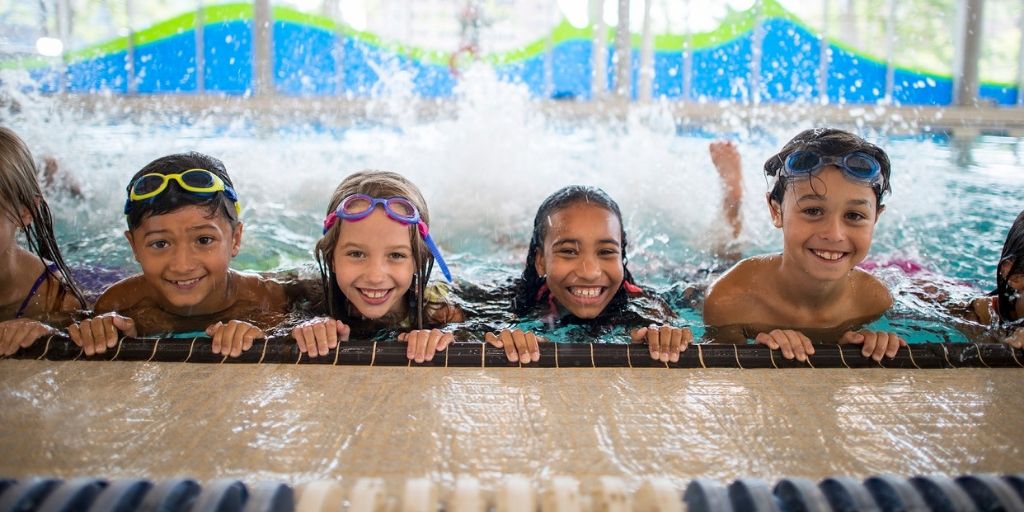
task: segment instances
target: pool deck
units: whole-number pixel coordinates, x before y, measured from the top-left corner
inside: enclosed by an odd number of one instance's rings
[[[623,119],[632,116],[659,115],[669,111],[678,125],[728,132],[777,125],[807,125],[809,121],[817,125],[880,130],[889,134],[949,134],[959,137],[973,137],[983,133],[1024,137],[1024,108],[892,106],[880,105],[824,105],[805,103],[752,105],[726,102],[700,103],[696,102],[632,103],[616,100],[590,101],[566,101],[536,100],[539,110],[549,117],[574,122]],[[247,116],[268,124],[310,123],[346,126],[372,119],[388,119],[386,100],[283,97],[248,97],[199,95],[129,96],[64,95],[56,96],[62,108],[91,112],[116,112],[135,117],[150,115],[155,112],[187,117],[223,116],[230,119]],[[423,120],[450,117],[458,111],[458,103],[450,99],[419,99],[409,101],[402,112]]]
[[[167,478],[186,474],[198,479],[238,478],[251,482],[270,478],[296,484],[323,479],[350,482],[357,478],[378,477],[394,491],[407,479],[425,477],[444,486],[467,474],[489,487],[516,473],[538,484],[562,474],[588,482],[603,476],[618,477],[634,488],[644,479],[663,476],[679,487],[697,476],[715,479],[847,476],[988,473],[1018,473],[1024,471],[1024,449],[1019,442],[1024,416],[1024,371],[1014,369],[897,370],[893,369],[693,370],[637,369],[473,369],[330,367],[280,364],[240,365],[166,363],[0,360],[0,454],[0,475],[14,477],[33,475]]]

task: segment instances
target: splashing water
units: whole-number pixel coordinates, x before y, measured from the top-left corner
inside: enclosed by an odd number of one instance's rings
[[[422,120],[408,71],[375,68],[382,80],[366,105],[366,120],[348,128],[294,123],[269,129],[256,112],[244,117],[212,113],[194,118],[171,113],[174,98],[153,98],[152,110],[139,114],[116,109],[92,112],[55,99],[21,92],[24,78],[5,71],[3,94],[19,107],[0,114],[40,154],[52,154],[83,184],[84,200],[51,193],[60,238],[71,264],[137,269],[122,235],[124,220],[120,212],[126,180],[149,161],[168,153],[195,150],[222,158],[235,181],[244,208],[245,238],[236,267],[259,270],[286,269],[310,263],[330,192],[349,173],[365,168],[395,170],[408,176],[424,193],[433,216],[431,230],[462,282],[487,287],[519,274],[530,236],[532,216],[544,197],[567,184],[588,184],[603,188],[620,203],[630,244],[627,256],[637,280],[665,293],[686,321],[699,323],[699,314],[677,300],[690,282],[704,282],[724,265],[710,250],[728,235],[721,213],[721,184],[707,153],[708,136],[682,134],[667,102],[635,107],[623,118],[573,119],[545,113],[545,106],[532,99],[524,86],[500,81],[488,66],[468,68],[451,102],[438,102],[439,114]],[[870,259],[898,300],[890,324],[919,341],[958,339],[946,308],[921,298],[921,280],[941,280],[952,301],[992,288],[996,260],[1010,222],[1024,206],[1021,140],[986,136],[967,144],[943,138],[872,138],[891,154],[893,191],[878,226]],[[764,198],[768,185],[760,169],[765,159],[808,123],[784,119],[752,127],[738,116],[727,116],[732,138],[738,138],[744,166],[743,231],[738,242],[746,256],[781,249],[781,233],[771,225]]]

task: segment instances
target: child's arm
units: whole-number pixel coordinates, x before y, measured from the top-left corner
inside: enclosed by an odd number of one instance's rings
[[[5,356],[10,356],[17,352],[20,348],[26,348],[32,345],[35,340],[45,335],[56,332],[56,329],[36,320],[23,318],[0,322],[0,355]]]
[[[336,348],[339,341],[348,341],[351,333],[350,327],[341,321],[325,317],[319,317],[307,321],[293,328],[291,332],[292,336],[296,341],[301,353],[306,353],[312,358],[328,354],[329,350]]]
[[[67,329],[69,336],[75,344],[81,347],[87,356],[105,353],[107,349],[116,346],[120,333],[129,337],[137,337],[138,331],[135,323],[132,318],[120,315],[116,311],[126,307],[128,297],[138,296],[132,290],[136,278],[129,278],[111,286],[99,298],[96,303],[94,313],[99,313],[97,316],[69,325]]]
[[[632,343],[648,343],[649,351],[652,359],[664,362],[678,362],[680,353],[686,350],[689,345],[694,339],[690,328],[682,328],[665,325],[660,326],[652,324],[650,326],[633,330],[630,334]]]
[[[228,355],[232,357],[238,357],[243,352],[251,348],[254,340],[267,337],[264,331],[258,327],[245,321],[237,320],[230,320],[225,323],[220,321],[207,327],[206,334],[212,338],[212,353]]]
[[[414,360],[418,363],[426,361],[432,360],[436,352],[445,350],[450,343],[454,340],[454,335],[449,332],[444,332],[438,329],[420,329],[398,335],[398,341],[407,343],[407,359]]]
[[[899,336],[893,333],[878,331],[861,330],[859,331],[847,331],[838,342],[842,344],[848,343],[862,345],[862,350],[861,352],[864,357],[870,357],[876,361],[880,361],[884,355],[890,358],[894,358],[900,347],[907,345],[905,341]]]
[[[759,332],[755,338],[756,343],[765,345],[772,350],[781,350],[784,358],[789,359],[795,358],[799,361],[805,361],[809,355],[813,355],[815,352],[811,340],[803,333],[799,331],[790,329],[775,329],[768,332]]]
[[[545,338],[537,336],[532,332],[518,329],[504,329],[497,333],[489,332],[484,334],[485,341],[498,348],[504,348],[508,359],[513,362],[529,363],[540,360],[539,343],[547,341]]]
[[[459,306],[451,301],[451,291],[447,284],[435,283],[427,287],[425,293],[426,304],[424,313],[428,324],[436,328],[430,329],[419,329],[399,334],[398,341],[407,343],[407,358],[418,363],[431,360],[436,352],[445,350],[454,339],[454,335],[450,332],[445,332],[438,329],[449,323],[457,323],[465,320],[465,314]]]
[[[858,344],[862,346],[862,355],[880,362],[884,355],[893,359],[901,346],[906,346],[906,342],[898,335],[888,332],[864,330],[851,330],[843,333],[838,342],[845,343]],[[865,272],[857,275],[856,279],[860,281],[857,285],[860,292],[857,296],[858,301],[857,305],[858,317],[874,320],[879,318],[893,306],[893,298],[887,287],[876,278]]]
[[[1024,348],[1024,327],[1014,330],[1004,341],[1008,344],[1015,348],[1019,349]]]
[[[87,356],[105,353],[108,348],[112,348],[116,345],[121,334],[128,337],[136,337],[138,333],[133,319],[114,312],[109,312],[72,324],[68,328],[68,333],[73,342],[82,348]]]

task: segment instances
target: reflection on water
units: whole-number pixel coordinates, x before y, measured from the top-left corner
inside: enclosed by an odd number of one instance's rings
[[[715,260],[709,250],[726,230],[719,216],[720,188],[707,154],[708,137],[682,133],[665,108],[640,109],[622,121],[573,122],[545,117],[522,89],[475,70],[459,87],[453,113],[422,122],[413,116],[402,77],[383,82],[397,84],[367,108],[375,122],[344,129],[305,125],[269,129],[255,118],[229,119],[215,115],[186,122],[158,111],[131,122],[115,111],[98,117],[57,110],[46,100],[23,97],[24,109],[11,123],[37,151],[53,154],[83,182],[86,200],[54,197],[58,228],[72,265],[137,269],[123,238],[122,196],[126,179],[152,159],[171,152],[197,150],[223,158],[240,192],[246,229],[237,267],[262,270],[288,268],[310,263],[330,191],[350,172],[367,167],[402,171],[422,188],[433,215],[432,231],[465,287],[499,285],[521,273],[533,212],[547,194],[566,184],[583,183],[604,187],[621,205],[630,244],[628,256],[637,279],[664,294],[684,320],[699,323],[699,313],[677,297],[688,283],[702,286],[728,263]],[[919,341],[962,340],[945,308],[916,298],[922,281],[940,279],[955,286],[946,301],[955,301],[993,286],[995,261],[1011,220],[1024,206],[1020,140],[985,136],[968,144],[936,138],[874,138],[889,150],[893,164],[893,192],[878,227],[871,259],[883,265],[877,271],[898,294],[891,325]],[[745,165],[742,248],[747,255],[780,250],[781,234],[771,226],[763,197],[768,188],[760,166],[790,136],[810,124],[799,120],[768,126],[747,126],[737,118],[733,127]],[[909,262],[928,270],[912,276],[894,269]]]
[[[703,476],[725,481],[750,476],[771,480],[787,476],[818,478],[831,475],[1014,473],[1024,455],[1017,441],[1024,402],[1022,372],[1011,370],[947,370],[902,372],[891,370],[559,370],[326,367],[279,365],[214,365],[159,363],[36,362],[0,360],[0,454],[0,474],[16,477],[34,475],[168,478],[185,474],[207,481],[215,478],[276,479],[297,483],[326,478],[348,482],[354,476],[382,477],[396,490],[406,478],[425,477],[450,485],[458,475],[473,475],[492,487],[505,475],[522,474],[538,483],[566,473],[584,481],[602,475],[623,477],[634,489],[644,477],[665,477],[681,488],[691,478]]]

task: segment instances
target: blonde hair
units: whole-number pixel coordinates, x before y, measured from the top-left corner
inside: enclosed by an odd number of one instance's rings
[[[325,217],[335,211],[344,198],[354,194],[364,194],[373,197],[384,198],[400,196],[409,200],[418,209],[422,222],[429,224],[429,213],[426,202],[418,188],[410,181],[400,174],[391,171],[363,170],[350,175],[339,184],[332,195]],[[339,220],[333,224],[315,245],[315,257],[321,273],[329,314],[334,318],[338,318],[347,311],[347,300],[338,286],[333,265],[334,252],[339,238],[342,222]],[[417,329],[423,328],[424,299],[427,278],[432,270],[434,259],[428,248],[420,236],[416,224],[407,226],[416,273],[407,296],[410,308],[414,308]]]
[[[37,179],[38,170],[30,151],[22,139],[11,129],[0,126],[0,197],[3,201],[3,212],[16,222],[26,239],[29,250],[38,256],[46,268],[50,269],[48,261],[57,265],[59,276],[48,270],[60,283],[55,303],[59,309],[68,290],[72,292],[83,308],[87,307],[87,302],[71,275],[59,249],[54,232],[51,212],[44,198]],[[21,209],[30,212],[31,221],[27,224],[22,221]]]

